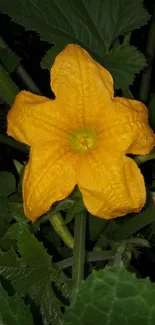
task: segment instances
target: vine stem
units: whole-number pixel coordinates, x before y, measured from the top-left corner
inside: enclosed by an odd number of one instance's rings
[[[153,149],[150,154],[144,155],[138,155],[133,158],[135,162],[139,165],[146,162],[147,161],[155,159],[155,149]]]
[[[40,89],[38,87],[27,72],[24,67],[23,67],[20,63],[16,69],[16,72],[19,77],[23,83],[25,87],[26,87],[33,92],[37,94],[41,94]],[[9,49],[8,45],[7,44],[0,35],[0,49],[5,50],[5,49]]]
[[[84,278],[84,272],[85,252],[85,239],[86,219],[86,213],[85,211],[79,215],[75,217],[74,237],[74,241],[73,260],[73,265],[72,272],[73,286],[72,305],[74,304],[75,298],[76,293],[78,292],[82,282]]]
[[[88,262],[105,261],[113,259],[114,255],[113,251],[111,250],[106,250],[108,251],[91,252],[86,253],[85,256],[85,261]],[[59,267],[60,268],[64,269],[72,266],[73,264],[73,257],[71,257],[66,259],[65,259],[61,261],[55,263],[55,265]]]
[[[29,153],[29,148],[25,145],[18,142],[12,138],[2,134],[0,134],[0,143],[7,145],[24,153],[27,154]]]
[[[146,51],[146,53],[148,61],[148,66],[145,70],[143,74],[141,83],[139,97],[141,101],[146,102],[147,102],[149,94],[150,83],[152,71],[152,66],[155,50],[155,11],[155,5],[154,5],[152,17],[152,21],[151,21],[149,33],[148,37],[148,41]]]

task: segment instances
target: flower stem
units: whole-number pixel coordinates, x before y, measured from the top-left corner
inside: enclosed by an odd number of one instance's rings
[[[59,212],[54,215],[52,215],[49,219],[49,221],[53,227],[56,232],[63,241],[69,248],[73,249],[74,245],[74,240],[69,230],[65,224],[64,225],[64,220],[60,212]]]
[[[146,102],[147,102],[149,94],[149,90],[151,77],[152,71],[152,66],[155,50],[155,4],[154,6],[151,24],[150,23],[150,28],[148,37],[148,41],[146,50],[146,54],[148,61],[148,66],[145,70],[143,74],[141,84],[139,97],[141,101]]]
[[[123,39],[123,44],[130,44],[130,43],[132,32],[127,32],[129,33],[126,33]]]
[[[85,251],[85,237],[86,219],[86,215],[85,211],[79,215],[75,217],[74,239],[74,245],[73,264],[72,274],[73,282],[73,289],[72,304],[74,304],[75,298],[76,293],[78,292],[81,285],[81,283],[84,278],[84,271]]]

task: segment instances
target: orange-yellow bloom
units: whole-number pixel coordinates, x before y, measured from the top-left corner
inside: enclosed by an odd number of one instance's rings
[[[146,193],[143,177],[136,163],[125,154],[148,154],[155,144],[155,137],[148,123],[148,115],[146,107],[141,102],[118,97],[114,97],[114,88],[112,76],[106,69],[93,60],[85,50],[76,45],[68,45],[57,57],[51,71],[51,87],[57,99],[53,100],[22,90],[17,96],[8,116],[8,134],[17,140],[30,146],[30,158],[25,170],[23,182],[23,194],[25,213],[30,220],[34,221],[49,209],[52,204],[67,197],[77,184],[82,195],[85,205],[92,214],[107,219],[124,215],[130,212],[138,212],[144,205],[146,198]]]

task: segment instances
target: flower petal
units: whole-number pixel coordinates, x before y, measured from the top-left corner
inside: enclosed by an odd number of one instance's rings
[[[57,99],[61,102],[62,114],[68,115],[68,117],[77,128],[95,128],[99,131],[104,121],[105,114],[108,114],[108,108],[114,95],[113,84],[113,80],[111,74],[94,60],[91,57],[85,50],[76,45],[70,44],[57,56],[54,64],[51,70],[51,87],[55,94]]]
[[[68,136],[68,132],[70,123],[64,116],[60,115],[59,111],[59,107],[56,101],[47,98],[42,96],[35,95],[27,91],[21,91],[16,97],[13,105],[11,109],[8,114],[8,122],[7,133],[18,141],[22,142],[30,146],[34,143],[40,141],[51,140],[57,136],[62,137]]]
[[[139,154],[143,155],[147,154],[151,151],[155,144],[155,136],[153,132],[148,123],[148,112],[146,107],[143,103],[136,100],[132,100],[118,97],[115,97],[110,108],[109,113],[109,123],[107,119],[107,124],[109,127],[100,134],[100,137],[104,137],[109,145],[117,150],[123,151],[124,153]]]
[[[49,209],[54,202],[61,200],[65,198],[71,193],[77,182],[76,177],[77,162],[78,156],[70,151],[68,149],[65,143],[58,144],[50,143],[45,143],[41,145],[40,144],[33,146],[30,152],[30,159],[28,164],[25,169],[23,181],[23,194],[25,214],[30,220],[34,221],[40,216],[49,210]]]
[[[101,153],[100,151],[86,155],[81,164],[78,186],[82,194],[84,202],[89,212],[104,219],[114,218],[125,215],[131,212],[139,212],[145,203],[146,198],[146,194],[144,180],[142,174],[134,161],[126,156],[115,154],[107,150],[107,151]]]

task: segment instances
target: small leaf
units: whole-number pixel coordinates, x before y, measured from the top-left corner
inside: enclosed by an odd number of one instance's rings
[[[73,206],[74,207],[69,208],[67,212],[65,220],[65,224],[67,224],[73,220],[74,218],[85,210],[85,205],[84,207],[83,202],[80,201],[82,200],[76,200]]]
[[[7,293],[3,288],[1,284],[0,285],[0,324],[3,325],[33,325],[33,319],[29,309],[24,303],[22,299],[16,294],[13,296],[9,297]]]
[[[108,267],[100,271],[95,271],[85,280],[76,296],[75,304],[73,308],[67,308],[65,315],[63,325],[87,325],[85,324],[94,325],[94,324],[101,325],[117,325],[115,324],[124,325],[130,324],[139,325],[137,324],[146,325],[153,325],[155,322],[155,284],[151,283],[149,279],[137,279],[135,275],[126,271],[122,263],[118,267]]]
[[[5,171],[1,172],[0,173],[0,195],[4,197],[6,197],[10,195],[11,194],[16,191],[16,186],[15,177],[13,176],[14,175],[8,172],[3,172]]]
[[[9,202],[9,205],[12,217],[13,218],[21,225],[25,225],[26,226],[29,221],[26,217],[24,211],[23,207],[23,203],[17,203]]]

